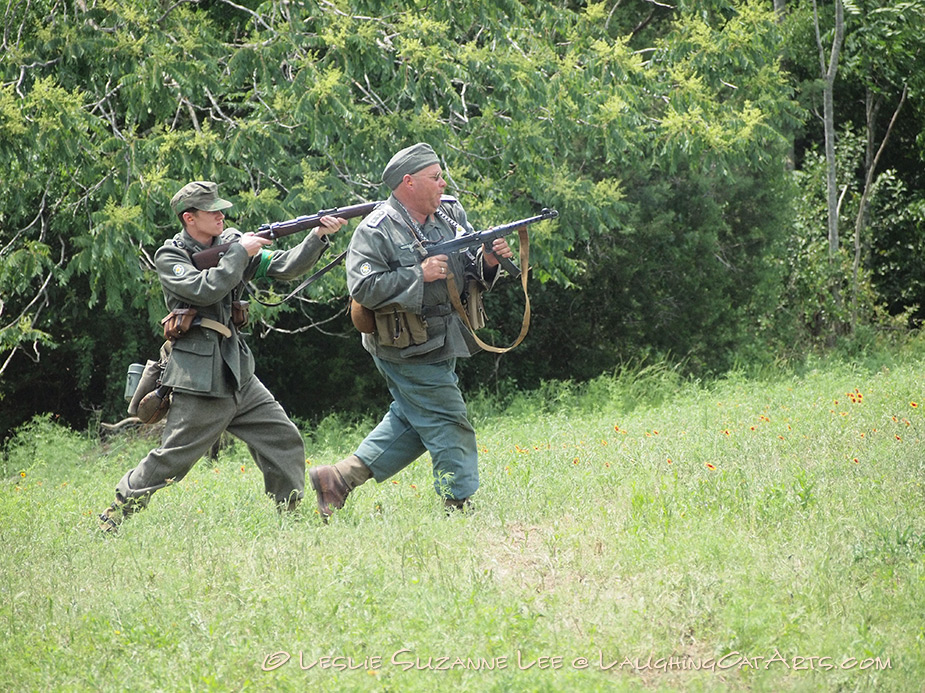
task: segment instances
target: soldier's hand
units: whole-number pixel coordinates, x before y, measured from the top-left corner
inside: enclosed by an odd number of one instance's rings
[[[244,234],[239,242],[245,249],[250,257],[255,256],[263,247],[272,243],[272,240],[257,236],[250,232]]]
[[[513,252],[506,240],[503,238],[495,238],[490,249],[486,247],[485,264],[491,268],[499,264],[498,257],[513,258]]]
[[[426,258],[422,263],[423,279],[425,283],[446,279],[448,271],[448,256],[442,254]]]
[[[329,215],[321,216],[320,225],[316,228],[315,233],[318,237],[334,233],[349,222],[346,219]]]

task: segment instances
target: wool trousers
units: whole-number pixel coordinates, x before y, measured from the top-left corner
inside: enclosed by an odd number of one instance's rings
[[[160,447],[149,452],[135,468],[126,473],[117,486],[116,492],[125,499],[134,499],[144,502],[156,491],[183,478],[226,430],[246,443],[264,478],[265,492],[281,504],[302,498],[304,493],[305,463],[304,443],[298,430],[288,417],[282,407],[255,375],[239,390],[229,397],[210,397],[174,391]]]
[[[373,356],[376,366],[385,379],[393,400],[389,409],[375,429],[362,441],[355,454],[369,468],[377,482],[382,482],[402,470],[425,452],[429,452],[432,460],[435,490],[442,497],[463,500],[474,494],[479,485],[476,439],[474,430],[467,417],[466,405],[458,385],[458,377],[455,372],[455,358],[433,364],[395,363]]]

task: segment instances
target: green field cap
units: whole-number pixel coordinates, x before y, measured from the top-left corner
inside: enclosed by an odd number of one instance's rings
[[[217,191],[218,185],[213,182],[196,181],[187,184],[174,195],[170,202],[172,208],[175,214],[179,215],[188,210],[193,209],[205,211],[217,211],[233,207],[233,203],[218,197]]]

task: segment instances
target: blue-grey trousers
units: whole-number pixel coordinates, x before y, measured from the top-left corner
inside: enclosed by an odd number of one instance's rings
[[[354,454],[370,469],[377,482],[382,482],[402,470],[427,450],[432,458],[435,490],[442,497],[463,500],[474,494],[478,487],[478,470],[475,432],[467,417],[466,407],[455,371],[456,358],[433,364],[408,364],[385,361],[374,356],[374,362],[385,379],[393,400],[387,413],[373,431],[363,441]]]

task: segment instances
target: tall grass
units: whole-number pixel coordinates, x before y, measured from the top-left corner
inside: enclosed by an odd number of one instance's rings
[[[215,463],[203,459],[187,479],[155,495],[148,510],[128,520],[116,536],[101,536],[94,518],[110,501],[115,483],[156,441],[134,433],[102,441],[37,419],[11,439],[0,463],[0,619],[7,636],[0,644],[0,689],[19,690],[467,690],[920,690],[925,679],[925,519],[923,515],[923,358],[907,357],[872,368],[825,362],[800,372],[753,378],[735,375],[713,383],[686,383],[667,367],[630,370],[583,385],[545,384],[538,391],[498,400],[473,394],[470,410],[479,435],[482,485],[475,514],[446,517],[433,492],[429,462],[423,458],[390,482],[366,484],[353,492],[346,508],[324,526],[308,502],[294,515],[278,515],[261,493],[261,478],[242,443],[225,449]],[[307,434],[310,464],[329,463],[350,452],[371,424],[332,417]]]

